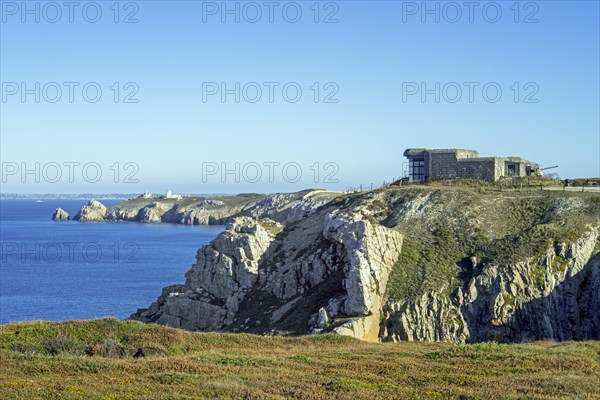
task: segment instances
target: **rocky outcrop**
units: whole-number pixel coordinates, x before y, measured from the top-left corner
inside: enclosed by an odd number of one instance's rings
[[[325,208],[320,215],[297,222],[291,231],[284,231],[284,226],[269,220],[255,220],[248,217],[237,218],[210,244],[199,251],[196,263],[186,275],[186,285],[169,289],[148,309],[140,309],[132,318],[144,321],[197,330],[249,330],[248,322],[253,321],[252,330],[261,329],[275,330],[282,329],[303,333],[330,331],[376,341],[379,329],[379,312],[384,300],[387,278],[401,250],[402,238],[399,233],[380,225],[373,225],[360,213],[345,213],[333,208]],[[263,303],[271,306],[254,311],[251,318],[245,317],[250,309],[258,307],[253,301],[245,298],[249,292],[264,299]],[[328,285],[336,288],[331,297],[314,295]],[[302,317],[297,314],[299,308],[303,309]]]
[[[140,222],[150,223],[151,222],[162,222],[162,216],[170,209],[168,205],[161,203],[155,202],[145,207],[141,208],[136,216],[136,220]]]
[[[98,201],[92,198],[86,206],[82,207],[80,211],[75,215],[74,220],[85,222],[97,222],[105,220],[105,216],[107,212],[107,207]]]
[[[229,222],[225,231],[197,253],[197,261],[187,273],[185,283],[165,288],[156,302],[146,309],[139,309],[131,318],[190,330],[244,332],[287,335],[333,333],[374,341],[447,341],[458,343],[489,341],[571,340],[600,339],[600,203],[590,195],[552,194],[481,195],[475,192],[397,189],[335,198],[325,203],[309,205],[311,197],[286,200],[282,197],[263,199],[242,211],[248,215],[235,218]],[[266,214],[280,221],[265,219]]]
[[[328,302],[329,311],[326,315],[327,319],[335,318],[341,316],[354,317],[332,331],[345,334],[364,339],[376,339],[378,335],[379,314],[383,303],[389,275],[400,253],[402,245],[402,236],[397,232],[364,219],[364,212],[340,213],[335,211],[326,215],[325,219],[324,238],[343,246],[345,252],[345,258],[343,287],[347,296]],[[341,303],[341,307],[336,307],[334,303]]]
[[[259,223],[243,216],[228,224],[226,230],[208,245],[199,250],[196,257],[197,261],[187,273],[185,284],[166,288],[160,298],[147,310],[138,311],[137,317],[144,321],[195,330],[219,330],[231,324],[246,293],[256,283],[258,276],[259,262],[274,239],[272,231],[265,229],[262,224],[272,224],[267,221]]]
[[[52,219],[52,220],[57,221],[65,221],[69,220],[69,215],[66,211],[61,208],[56,208],[53,214]]]
[[[89,204],[83,207],[78,214],[80,218],[74,218],[83,222],[94,221],[122,221],[162,223],[174,223],[192,225],[224,225],[238,217],[266,218],[283,223],[288,223],[297,221],[310,215],[320,206],[328,202],[340,193],[317,190],[308,190],[302,192],[294,193],[267,195],[251,195],[223,196],[216,198],[189,197],[180,200],[156,198],[149,199],[141,198],[130,199],[103,210]]]
[[[448,341],[459,343],[489,341],[526,341],[550,339],[555,340],[579,340],[600,338],[600,308],[596,307],[600,302],[599,279],[600,256],[591,257],[599,236],[597,228],[584,233],[575,243],[562,246],[558,249],[550,249],[540,258],[503,266],[495,265],[484,266],[481,272],[451,294],[444,290],[428,292],[419,298],[386,304],[383,311],[382,340],[391,341],[409,340]]]
[[[451,289],[449,282],[436,290],[429,290],[417,297],[388,302],[384,305],[380,337],[383,341],[448,341],[460,343],[490,341],[513,342],[540,340],[580,340],[600,338],[599,278],[600,256],[600,214],[592,199],[591,215],[578,215],[577,211],[586,208],[580,198],[560,198],[546,202],[547,210],[539,214],[543,229],[567,218],[581,218],[578,238],[566,241],[549,239],[542,252],[518,261],[503,263],[494,261],[478,264],[477,257],[470,257],[474,267],[472,277],[460,281],[457,289]]]

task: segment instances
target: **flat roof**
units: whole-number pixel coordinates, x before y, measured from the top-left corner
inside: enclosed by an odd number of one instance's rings
[[[404,151],[404,156],[413,156],[420,155],[425,152],[436,153],[451,153],[462,152],[479,153],[475,150],[457,148],[435,149],[417,148],[409,148]]]
[[[481,161],[498,160],[498,159],[510,162],[529,163],[527,164],[538,165],[530,161],[521,157],[515,156],[494,156],[480,157],[478,152],[474,150],[456,148],[440,149],[412,148],[409,148],[404,151],[403,155],[406,157],[412,157],[423,156],[425,152],[432,153],[450,153],[455,154],[458,152],[465,152],[472,153],[476,154],[476,157],[463,158],[459,158],[460,161]]]

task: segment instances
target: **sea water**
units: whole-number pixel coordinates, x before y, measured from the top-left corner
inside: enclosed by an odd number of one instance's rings
[[[53,211],[58,207],[65,209],[72,218],[87,201],[79,200],[46,200],[40,203],[33,200],[0,200],[0,323],[28,320],[51,320],[90,319],[102,317],[126,318],[138,308],[147,307],[160,295],[162,287],[184,282],[184,274],[195,261],[196,251],[223,230],[223,226],[191,226],[175,224],[150,224],[131,222],[103,222],[51,221]],[[101,202],[108,206],[119,202],[112,200]]]

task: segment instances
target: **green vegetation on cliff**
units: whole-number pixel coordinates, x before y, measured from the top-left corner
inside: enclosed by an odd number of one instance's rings
[[[547,191],[530,192],[526,191],[504,190],[482,193],[463,182],[463,186],[445,187],[439,182],[440,187],[392,188],[377,191],[369,208],[381,223],[401,232],[405,238],[402,251],[389,279],[387,294],[389,300],[398,300],[420,296],[430,290],[443,290],[449,294],[473,276],[481,266],[494,264],[508,267],[516,263],[529,260],[535,264],[541,263],[544,254],[558,245],[574,243],[593,225],[598,226],[600,222],[600,195],[592,193],[578,193]],[[558,273],[566,269],[568,261],[561,256],[553,258],[552,272]],[[543,281],[543,273],[537,273],[538,282]],[[412,209],[416,203],[421,208]]]
[[[457,346],[445,343],[397,343],[377,344],[363,342],[346,337],[329,335],[297,338],[263,337],[244,334],[198,333],[129,321],[123,323],[111,318],[91,321],[75,321],[59,323],[32,322],[3,325],[0,329],[0,398],[32,399],[154,399],[214,398],[377,399],[399,398],[422,399],[466,398],[471,399],[518,399],[598,398],[600,342],[566,343],[557,344],[549,342],[509,345],[489,343]],[[145,357],[133,358],[138,348],[143,350]]]

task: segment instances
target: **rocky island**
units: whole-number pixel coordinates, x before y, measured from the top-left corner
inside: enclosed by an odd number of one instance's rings
[[[53,214],[52,219],[52,220],[57,221],[66,221],[70,219],[69,215],[66,211],[61,208],[56,208]]]

